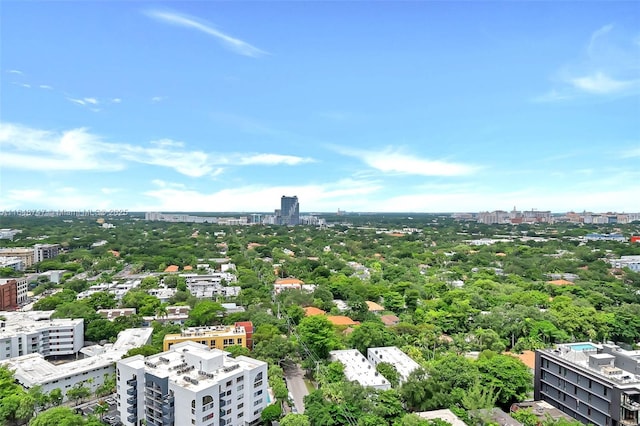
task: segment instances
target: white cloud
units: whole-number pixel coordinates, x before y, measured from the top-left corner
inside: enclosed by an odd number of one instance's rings
[[[38,170],[101,170],[110,171],[123,169],[128,162],[145,164],[170,168],[183,175],[196,178],[207,176],[216,177],[225,171],[224,167],[283,164],[292,166],[312,161],[312,159],[288,155],[273,154],[209,153],[198,150],[187,150],[183,142],[166,139],[151,142],[148,146],[141,146],[124,143],[104,142],[101,137],[90,133],[87,129],[81,128],[61,132],[45,131],[14,124],[0,124],[0,143],[4,149],[0,164],[15,169]]]
[[[570,82],[576,88],[589,93],[596,94],[613,94],[636,87],[640,86],[640,80],[616,80],[608,76],[602,72],[596,72],[594,74],[571,79]]]
[[[592,53],[596,43],[598,39],[604,36],[610,32],[613,28],[613,24],[607,24],[592,33],[589,45],[587,49],[589,54],[591,54]]]
[[[346,150],[342,148],[336,148],[337,151],[345,155],[352,156],[358,158],[369,166],[384,173],[406,174],[428,176],[453,176],[468,175],[474,173],[479,167],[466,164],[420,158],[412,155],[405,154],[392,148],[388,148],[381,150],[360,151],[356,150]]]
[[[122,102],[122,99],[120,98],[113,98],[111,101],[112,103],[116,103],[117,104]]]
[[[67,98],[68,101],[81,105],[86,105],[86,102],[84,100],[80,99],[71,98]]]
[[[294,186],[286,186],[268,187],[259,185],[228,188],[209,193],[203,193],[196,190],[183,187],[173,187],[165,181],[161,184],[153,183],[160,188],[148,190],[143,194],[151,200],[129,208],[133,211],[177,211],[184,210],[187,205],[191,211],[271,211],[278,207],[280,198],[283,194],[297,195],[305,203],[301,205],[304,211],[334,211],[341,207],[353,203],[355,198],[367,199],[373,194],[380,190],[381,186],[376,181],[360,181],[348,179],[329,183]]]
[[[83,100],[87,103],[89,104],[96,105],[99,103],[97,99],[95,98],[89,97],[85,97]]]
[[[151,98],[151,100],[152,102],[157,103],[162,101],[166,98],[165,97],[159,96],[155,96]]]
[[[623,152],[621,156],[623,158],[633,158],[640,157],[640,146],[636,148],[632,148],[628,150]]]
[[[31,88],[31,85],[27,83],[15,82],[11,83],[13,84],[21,87],[27,88]]]
[[[101,192],[106,195],[109,195],[121,192],[123,190],[120,188],[109,188],[105,187],[100,189]]]
[[[27,188],[18,188],[7,191],[0,196],[0,210],[8,210],[24,208],[35,208],[51,210],[106,210],[114,207],[113,201],[108,197],[104,197],[104,195],[95,193],[95,191],[83,191],[77,188],[67,187],[58,188],[52,187],[46,190]]]
[[[39,85],[39,88],[47,90],[53,90],[53,87],[48,85]]]
[[[196,18],[185,15],[164,11],[152,10],[146,12],[147,16],[163,22],[188,28],[194,29],[214,37],[220,41],[222,45],[240,55],[252,57],[259,57],[268,53],[242,40],[233,37],[220,31],[205,23],[200,21]]]
[[[0,157],[0,166],[13,169],[21,169],[41,171],[68,170],[97,170],[110,171],[121,170],[123,166],[122,162],[112,157],[101,156],[106,145],[99,137],[82,128],[62,132],[44,131],[19,125],[0,123],[0,145],[4,154]]]
[[[289,155],[269,154],[254,154],[241,158],[238,163],[240,165],[277,165],[281,164],[292,165],[298,165],[298,164],[314,162],[313,158],[305,157],[301,157]]]
[[[24,73],[22,71],[14,69],[10,69],[12,70],[7,70],[7,73],[14,74],[23,75]]]

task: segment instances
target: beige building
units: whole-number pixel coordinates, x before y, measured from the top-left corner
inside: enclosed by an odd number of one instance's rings
[[[246,347],[246,332],[244,327],[240,326],[212,326],[210,327],[197,327],[189,328],[178,334],[169,334],[165,336],[163,343],[163,350],[168,351],[175,344],[187,341],[191,341],[205,345],[210,348],[223,349],[229,346],[239,346]]]
[[[0,256],[5,257],[12,257],[19,258],[23,263],[24,268],[28,268],[32,266],[34,262],[34,249],[17,247],[15,248],[0,248]]]

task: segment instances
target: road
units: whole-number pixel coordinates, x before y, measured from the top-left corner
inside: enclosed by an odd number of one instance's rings
[[[284,373],[287,386],[293,398],[294,405],[298,413],[304,413],[304,397],[309,393],[303,378],[304,377],[304,373],[300,366],[292,362],[288,362],[283,364]]]

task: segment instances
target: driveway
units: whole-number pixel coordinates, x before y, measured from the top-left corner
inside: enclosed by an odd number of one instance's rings
[[[304,413],[304,397],[309,393],[303,378],[304,377],[304,373],[300,366],[291,362],[283,363],[283,367],[286,383],[293,400],[297,412],[301,414]]]

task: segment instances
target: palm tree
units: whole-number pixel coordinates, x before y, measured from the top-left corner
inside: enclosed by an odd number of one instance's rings
[[[161,304],[156,308],[155,315],[156,313],[156,317],[160,317],[162,318],[166,317],[168,313],[166,304]]]
[[[104,416],[109,410],[110,406],[105,401],[101,400],[96,406],[94,410],[94,412],[100,416],[100,417],[101,422]]]

